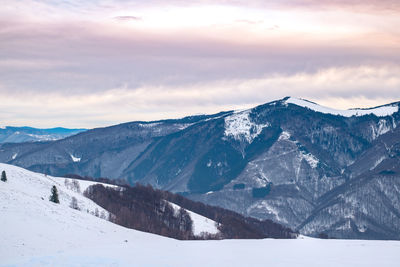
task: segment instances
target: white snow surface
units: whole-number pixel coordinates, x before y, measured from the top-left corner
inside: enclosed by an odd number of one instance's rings
[[[377,160],[375,162],[373,165],[374,166],[371,166],[369,170],[372,170],[376,168],[382,161],[386,159],[386,156],[383,156],[381,157]]]
[[[389,116],[398,111],[398,106],[394,105],[388,105],[380,107],[367,109],[360,109],[338,110],[327,107],[321,106],[317,104],[298,98],[291,97],[285,101],[288,104],[293,104],[313,110],[317,112],[328,114],[344,116],[345,117],[358,116],[362,116],[370,114],[380,117]]]
[[[392,130],[392,126],[394,128],[396,127],[395,123],[394,125],[389,123],[385,120],[384,119],[380,119],[376,128],[374,125],[371,125],[372,133],[372,138],[373,140],[380,136]]]
[[[81,158],[76,157],[71,154],[70,155],[73,162],[80,162]]]
[[[39,141],[54,141],[60,139],[56,137],[51,135],[44,135],[30,134],[26,134],[29,136],[34,138]],[[19,132],[15,132],[19,134],[21,133]]]
[[[303,159],[305,159],[310,166],[315,169],[318,165],[319,161],[315,156],[310,153],[306,153],[308,154],[302,154]]]
[[[179,130],[183,130],[195,124],[196,123],[187,123],[185,124],[175,124],[178,128]]]
[[[0,172],[4,170],[7,176],[7,182],[3,184],[6,187],[1,187],[2,197],[6,197],[6,200],[11,200],[29,202],[38,202],[39,206],[42,202],[53,205],[54,204],[48,201],[51,194],[51,189],[54,184],[57,188],[60,202],[57,206],[65,207],[69,207],[72,197],[77,198],[78,206],[84,213],[95,213],[96,208],[100,214],[102,212],[108,217],[108,212],[96,204],[91,200],[85,197],[80,193],[70,189],[65,184],[65,178],[54,177],[45,175],[40,173],[35,173],[16,166],[0,163]],[[79,182],[82,192],[89,186],[98,182],[76,180]],[[15,204],[12,201],[11,204]]]
[[[279,141],[285,140],[289,140],[291,136],[289,132],[285,131],[282,131],[282,132],[279,137],[278,140]]]
[[[138,125],[141,127],[146,128],[150,128],[161,125],[163,123],[159,122],[155,122],[153,123],[139,123]]]
[[[31,172],[10,165],[0,164],[0,171],[5,170],[9,181],[0,183],[0,266],[172,266],[176,267],[185,266],[201,267],[206,266],[265,266],[284,267],[288,266],[329,267],[338,266],[365,267],[376,266],[395,267],[400,261],[400,241],[330,240],[322,240],[304,237],[293,240],[277,240],[273,239],[253,240],[191,241],[180,241],[125,228],[94,216],[83,211],[79,211],[68,207],[68,196],[77,196],[79,203],[85,202],[86,207],[102,209],[81,195],[66,189],[54,178]],[[48,201],[50,188],[54,183],[59,188],[61,204],[56,204]]]
[[[193,222],[193,234],[200,237],[201,233],[204,233],[216,234],[220,232],[217,228],[217,222],[214,221],[208,218],[193,212],[185,209],[185,210],[190,216]],[[181,207],[178,205],[174,203],[170,202],[167,202],[175,209],[173,210],[178,211]]]
[[[257,124],[251,121],[249,117],[251,110],[240,111],[236,112],[229,116],[225,117],[225,127],[224,136],[232,136],[236,140],[240,141],[243,140],[248,142],[246,143],[251,143],[261,132],[264,128],[269,126],[269,124]]]

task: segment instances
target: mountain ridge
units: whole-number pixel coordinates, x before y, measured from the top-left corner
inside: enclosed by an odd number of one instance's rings
[[[45,144],[5,144],[0,146],[0,161],[21,166],[32,170],[58,175],[69,173],[92,176],[124,179],[130,183],[150,184],[154,187],[180,193],[195,200],[229,209],[261,219],[270,219],[313,236],[323,233],[331,237],[386,239],[400,239],[400,237],[387,229],[400,229],[400,218],[391,211],[397,208],[398,198],[391,199],[392,190],[383,180],[389,177],[397,187],[398,179],[390,178],[398,176],[400,130],[397,126],[400,122],[399,101],[369,109],[348,110],[339,114],[323,113],[327,109],[318,105],[315,111],[308,101],[287,97],[246,110],[221,112],[216,114],[187,117],[181,119],[152,122],[134,122],[90,130],[72,137]],[[321,212],[316,209],[326,193],[336,194],[335,200]],[[363,182],[366,176],[376,178],[366,179],[359,191],[355,190],[348,181],[355,178]],[[370,199],[363,198],[362,191],[372,193],[383,208],[378,209]],[[356,206],[350,203],[353,197],[368,203]],[[302,224],[310,217],[315,218],[306,225]],[[370,216],[362,213],[366,210],[370,210]],[[390,221],[381,221],[380,216]],[[377,210],[383,210],[379,217]],[[366,227],[371,230],[360,231]],[[13,159],[15,152],[19,155]]]
[[[11,143],[34,142],[40,142],[53,141],[65,138],[69,136],[74,135],[87,130],[88,129],[72,129],[60,127],[50,128],[35,128],[27,126],[18,127],[12,126],[5,126],[0,128],[0,143]]]

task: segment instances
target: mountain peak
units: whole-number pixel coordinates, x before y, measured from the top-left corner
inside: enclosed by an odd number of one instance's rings
[[[283,99],[285,104],[292,104],[318,112],[326,114],[338,115],[339,116],[348,117],[357,116],[374,115],[378,117],[383,117],[392,115],[394,113],[398,112],[399,106],[394,104],[394,103],[382,106],[375,107],[371,108],[367,108],[363,109],[359,108],[344,110],[340,110],[327,107],[319,105],[311,101],[299,98],[287,97]]]

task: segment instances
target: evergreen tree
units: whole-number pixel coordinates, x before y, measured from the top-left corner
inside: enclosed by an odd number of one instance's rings
[[[3,170],[1,176],[1,181],[6,182],[7,180],[6,172]]]
[[[52,189],[51,190],[52,195],[50,196],[49,200],[55,203],[60,203],[59,200],[58,194],[58,190],[57,190],[56,186],[53,185]]]

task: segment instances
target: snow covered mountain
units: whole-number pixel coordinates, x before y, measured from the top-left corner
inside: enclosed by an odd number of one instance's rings
[[[16,127],[6,126],[4,127],[0,127],[0,143],[20,143],[24,142],[47,141],[51,141],[58,140],[87,130],[85,129],[70,129],[62,128],[40,129],[29,127]]]
[[[400,122],[399,102],[369,109],[356,109],[341,111],[320,106],[306,100],[289,97],[242,111],[230,111],[208,116],[197,116],[180,119],[154,122],[135,122],[91,130],[65,139],[44,144],[39,143],[3,144],[0,148],[0,161],[20,166],[36,171],[56,175],[73,174],[124,179],[132,184],[138,182],[174,192],[178,192],[190,198],[236,211],[248,216],[264,219],[270,219],[298,230],[302,233],[315,236],[322,234],[339,238],[378,239],[400,239],[400,130],[398,126]]]
[[[71,187],[61,179],[30,172],[11,165],[0,164],[0,170],[5,170],[8,178],[7,182],[0,181],[0,266],[202,266],[265,266],[266,262],[274,266],[353,266],[397,266],[400,259],[399,252],[399,241],[362,241],[324,240],[302,237],[298,239],[279,240],[275,239],[253,240],[191,241],[180,241],[121,227],[95,215],[97,208],[100,213],[107,213],[102,208],[80,194],[75,187]],[[60,204],[49,202],[50,189],[54,184],[59,188]],[[81,211],[68,206],[73,197],[77,198]],[[84,182],[79,184],[81,191],[94,182]]]

